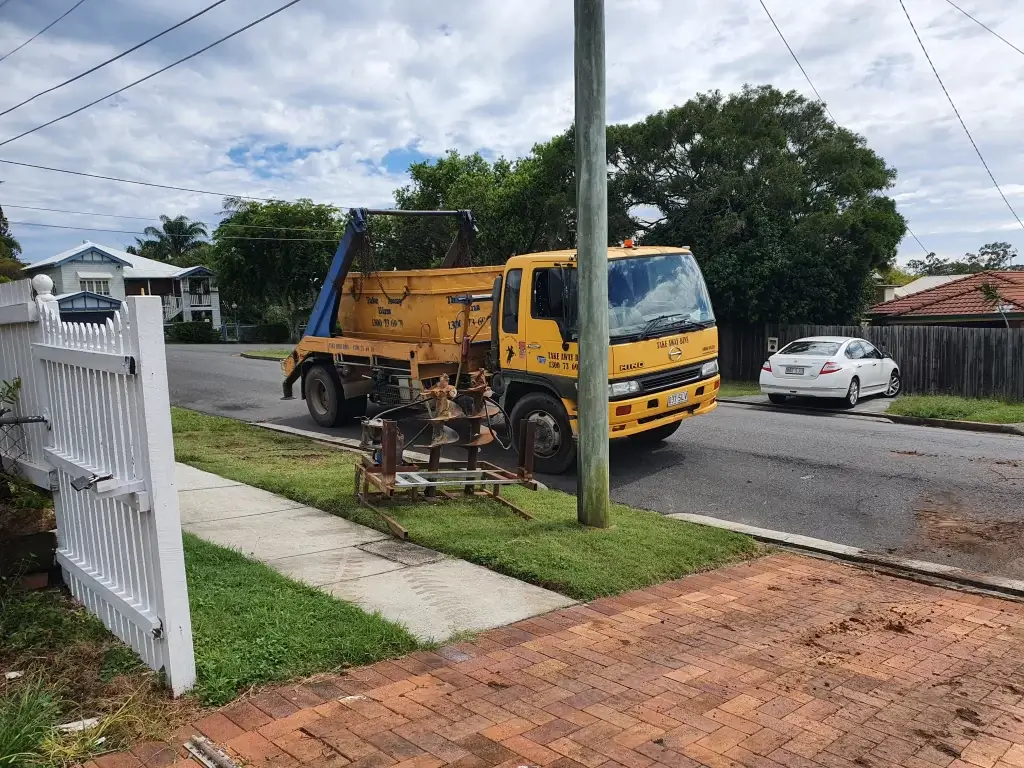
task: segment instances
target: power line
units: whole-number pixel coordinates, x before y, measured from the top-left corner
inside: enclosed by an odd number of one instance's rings
[[[2,0],[2,2],[0,2],[0,9],[1,9],[11,0]]]
[[[763,0],[759,0],[762,7],[784,44],[814,93],[822,107],[837,128],[842,128],[830,111],[799,59],[793,48],[791,47],[781,29],[775,21],[767,6]],[[926,254],[930,253],[920,240],[907,224],[907,230]]]
[[[1020,226],[1024,230],[1024,222],[1020,218],[999,185],[973,137],[966,125],[959,111],[951,97],[929,54],[905,5],[903,0],[899,0],[901,6],[915,37],[921,48],[932,70],[963,129],[996,189],[1006,205]]]
[[[948,4],[989,32],[998,38],[1007,45],[1024,56],[1024,51],[1002,36],[997,32],[979,20],[950,0],[945,0]]]
[[[5,164],[72,175],[82,177],[92,178],[163,189],[210,195],[221,197],[228,197],[265,202],[272,202],[275,198],[265,198],[249,196],[162,184],[90,173],[4,159],[0,159],[0,163]]]
[[[74,82],[126,56],[153,41],[195,19],[228,0],[218,0],[187,18],[121,53],[59,84],[40,92],[21,102],[1,112],[0,116],[4,116],[42,96],[48,94]]]
[[[159,219],[159,216],[143,216],[121,215],[32,206],[8,203],[3,203],[2,207],[9,209],[29,210],[77,215],[146,221],[153,222]],[[336,230],[301,227],[284,227],[264,225],[239,224],[228,222],[220,222],[215,225],[208,222],[191,219],[189,221],[198,221],[203,224],[209,229],[215,229],[221,227],[230,227],[252,229],[266,229],[278,231],[299,231],[326,234],[340,234],[345,227],[340,227]]]
[[[26,41],[4,55],[0,57],[0,63],[13,54],[22,49],[59,22],[81,5],[86,0],[78,0],[71,8]]]
[[[9,225],[30,226],[53,229],[100,232],[136,235],[145,235],[145,232],[114,229],[83,227],[8,220]],[[237,236],[224,236],[217,239],[298,242],[324,242],[337,243],[339,238],[292,238]]]
[[[910,237],[917,241],[919,246],[921,246],[921,250],[925,252],[925,256],[931,253],[925,246],[917,236],[913,233],[913,229],[911,229],[909,224],[906,224],[906,230],[910,233]]]
[[[838,127],[838,123],[832,115],[828,108],[796,54],[779,27],[763,0],[758,0],[778,34],[787,48],[790,54],[818,99],[819,102],[834,124]]]
[[[117,95],[203,53],[208,50],[269,19],[296,4],[302,0],[290,0],[286,4],[192,53],[160,69],[85,105],[33,128],[0,142],[1,147],[79,113],[107,99]]]

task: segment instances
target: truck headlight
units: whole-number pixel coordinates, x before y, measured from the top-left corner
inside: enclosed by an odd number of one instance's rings
[[[639,381],[631,380],[629,381],[614,382],[609,385],[609,397],[619,397],[640,392],[640,386]]]
[[[719,364],[717,359],[716,359],[703,363],[701,370],[701,378],[707,378],[719,373]]]

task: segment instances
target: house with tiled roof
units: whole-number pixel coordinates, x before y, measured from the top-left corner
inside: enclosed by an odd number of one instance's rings
[[[947,325],[981,327],[1004,327],[1004,314],[1011,327],[1024,327],[1024,271],[985,271],[962,276],[913,294],[874,305],[867,314],[874,325]],[[999,307],[993,306],[985,297],[982,286],[988,284],[997,290],[1000,300]]]

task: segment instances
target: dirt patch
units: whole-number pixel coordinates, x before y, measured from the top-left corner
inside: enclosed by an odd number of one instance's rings
[[[851,635],[858,638],[881,630],[901,634],[914,634],[913,628],[929,622],[930,618],[918,614],[910,606],[894,605],[887,608],[860,608],[856,613],[838,621],[833,621],[822,627],[811,631],[804,640],[804,644],[821,646],[820,640],[829,636]],[[832,666],[842,660],[842,656],[851,652],[830,646],[827,653],[821,658],[825,666]]]
[[[1004,548],[1019,553],[1024,547],[1024,527],[1021,520],[1002,520],[985,517],[967,505],[949,496],[942,496],[923,499],[914,513],[920,539],[929,546],[946,548],[967,552],[976,552]]]

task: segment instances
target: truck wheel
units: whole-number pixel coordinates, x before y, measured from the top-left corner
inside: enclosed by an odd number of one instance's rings
[[[341,425],[347,417],[344,401],[343,391],[339,378],[334,370],[325,365],[316,365],[307,372],[305,380],[305,397],[309,413],[315,422],[321,427],[333,427]]]
[[[681,420],[673,423],[660,426],[653,429],[631,435],[631,439],[637,443],[646,444],[652,444],[664,441],[676,432],[682,424]]]
[[[562,474],[576,463],[576,446],[567,412],[559,400],[545,393],[535,392],[525,395],[517,401],[510,415],[512,434],[517,446],[523,421],[531,420],[536,423],[535,455],[534,466],[538,472],[546,474]]]

